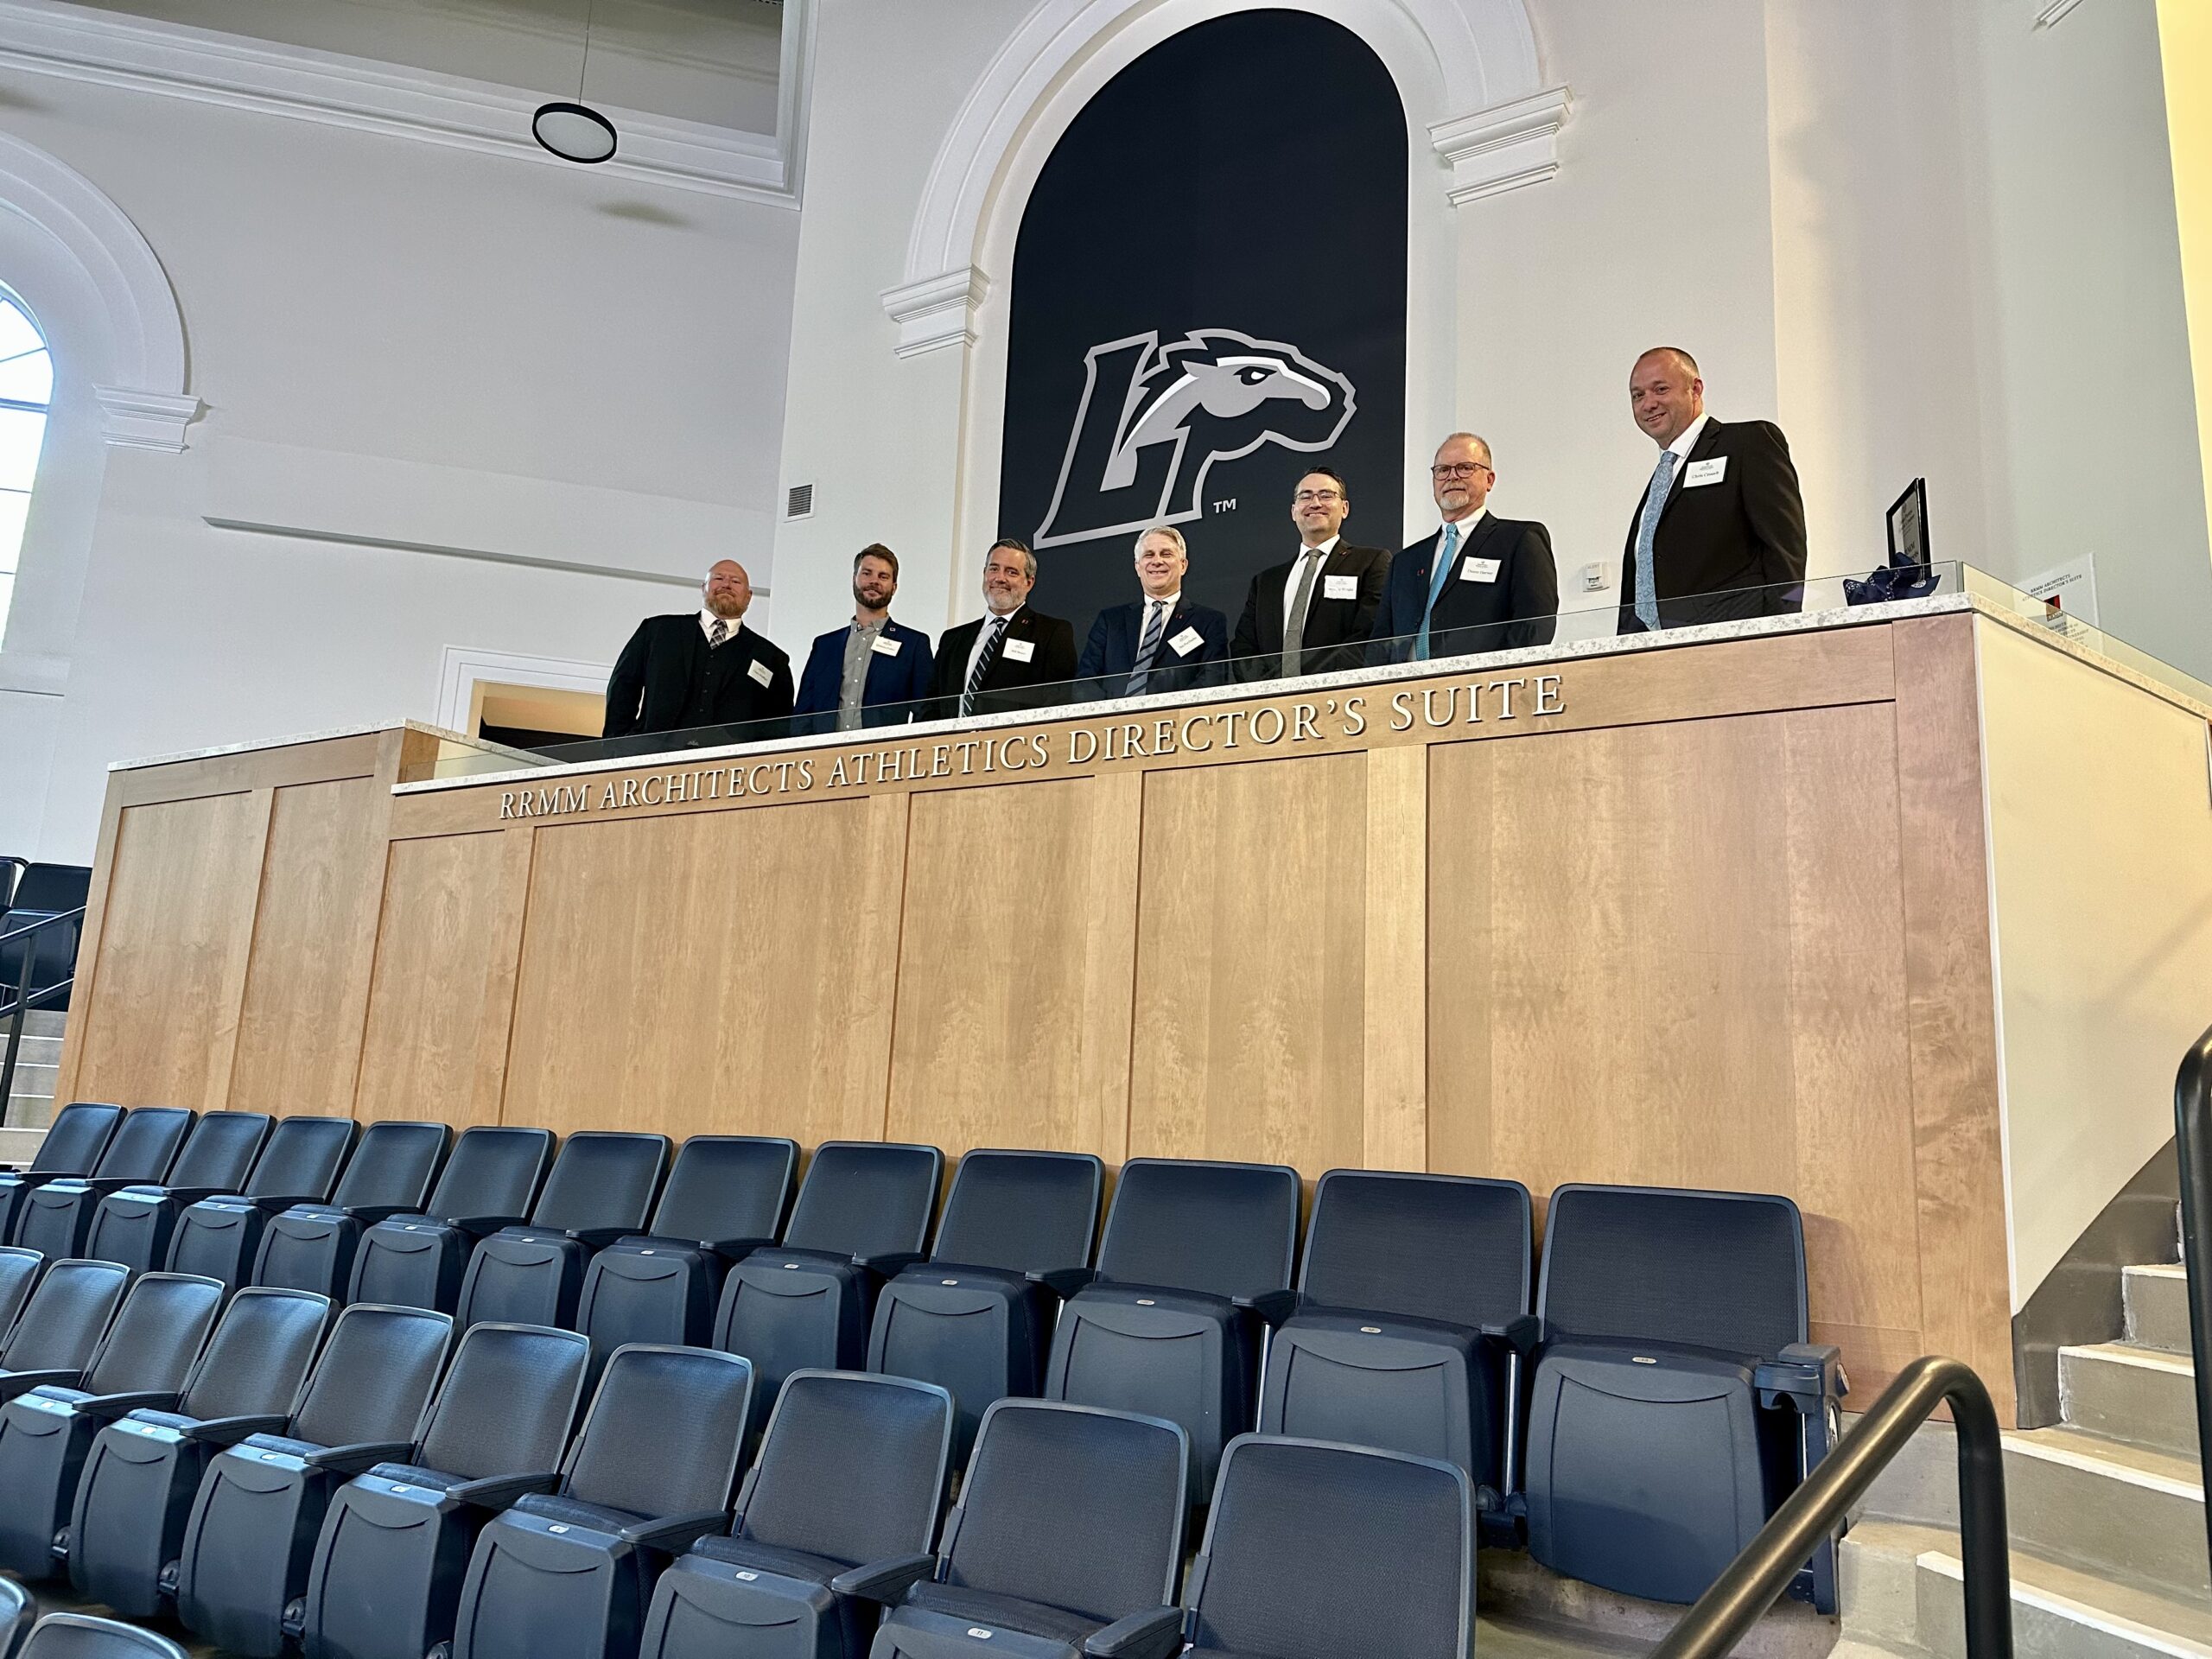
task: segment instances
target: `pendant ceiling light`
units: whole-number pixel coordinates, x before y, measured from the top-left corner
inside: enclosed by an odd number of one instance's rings
[[[590,44],[592,7],[588,3],[578,88],[575,101],[557,100],[546,103],[537,110],[532,119],[532,135],[544,149],[565,160],[590,165],[610,160],[617,148],[617,132],[608,118],[582,103]]]

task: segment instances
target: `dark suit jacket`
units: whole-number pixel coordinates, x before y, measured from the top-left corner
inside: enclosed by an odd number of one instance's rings
[[[1798,480],[1783,432],[1768,422],[1726,423],[1709,418],[1684,466],[1680,467],[1656,532],[1654,571],[1662,624],[1667,626],[1795,612],[1802,607],[1807,556],[1805,520]],[[1635,612],[1637,536],[1643,505],[1641,498],[1628,529],[1618,626],[1622,633],[1643,631]],[[1718,483],[1692,486],[1687,482],[1691,466],[1716,458],[1726,458],[1725,475]]]
[[[604,736],[613,738],[701,726],[778,719],[789,715],[794,701],[789,658],[782,650],[744,625],[717,651],[710,651],[696,612],[649,618],[640,624],[618,659],[608,681]],[[782,733],[751,730],[714,741],[746,741]],[[748,671],[755,662],[768,669],[769,683],[763,687]],[[715,690],[702,704],[695,701],[702,685],[711,678]]]
[[[1071,622],[1036,612],[1026,604],[1013,616],[995,658],[982,682],[973,712],[989,713],[1068,702],[1077,666]],[[956,717],[969,669],[969,658],[984,620],[980,618],[950,628],[938,639],[930,695],[935,699],[934,717]],[[1024,662],[1009,658],[1005,645],[1024,639],[1035,647],[1029,661]]]
[[[1556,573],[1548,533],[1542,523],[1506,519],[1486,514],[1454,550],[1455,570],[1447,577],[1430,618],[1430,658],[1548,644],[1554,635],[1558,607]],[[1370,663],[1409,662],[1425,607],[1441,531],[1406,548],[1393,559],[1383,595],[1373,621]],[[1497,560],[1496,579],[1484,582],[1465,575],[1467,559]]]
[[[1229,654],[1230,624],[1223,612],[1190,603],[1186,596],[1182,594],[1165,623],[1160,643],[1145,686],[1146,694],[1221,683],[1221,664]],[[1079,661],[1077,673],[1085,682],[1083,696],[1101,699],[1124,696],[1141,641],[1146,601],[1141,600],[1106,608],[1096,616]],[[1186,653],[1179,653],[1170,643],[1187,629],[1194,629],[1200,637]]]
[[[1354,546],[1338,540],[1316,578],[1302,642],[1301,675],[1363,666],[1370,624],[1388,579],[1392,556],[1385,550]],[[1286,614],[1285,587],[1295,560],[1287,560],[1265,569],[1254,577],[1232,641],[1233,671],[1238,680],[1255,680],[1278,677]],[[1357,578],[1357,598],[1332,600],[1325,597],[1327,576],[1349,575]]]
[[[899,644],[895,655],[871,650],[862,694],[862,728],[906,723],[926,711],[913,705],[929,695],[933,657],[926,632],[887,619],[880,637]],[[813,643],[798,689],[793,730],[799,733],[834,731],[840,698],[849,624],[818,636]]]

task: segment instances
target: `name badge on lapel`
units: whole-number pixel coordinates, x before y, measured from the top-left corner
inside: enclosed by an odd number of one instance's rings
[[[1014,662],[1030,663],[1034,656],[1035,645],[1033,641],[1017,639],[1007,639],[1002,648],[1004,657]]]
[[[1683,487],[1688,488],[1718,484],[1725,478],[1728,457],[1719,456],[1690,463],[1684,476]]]
[[[1469,556],[1463,560],[1459,580],[1493,584],[1497,579],[1501,566],[1500,559]]]
[[[1179,657],[1186,655],[1203,643],[1203,638],[1194,627],[1187,627],[1167,641],[1169,646]]]
[[[879,635],[873,643],[871,649],[875,653],[893,658],[899,654],[902,641],[886,635]]]
[[[747,677],[764,688],[769,687],[772,680],[772,671],[763,662],[756,658],[747,668]]]
[[[1358,595],[1358,577],[1354,575],[1325,575],[1324,579],[1324,598],[1327,600],[1356,600]]]

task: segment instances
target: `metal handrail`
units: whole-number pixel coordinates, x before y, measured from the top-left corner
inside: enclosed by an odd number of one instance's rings
[[[1988,1393],[1975,1372],[1958,1360],[1931,1355],[1910,1363],[1853,1430],[1843,1437],[1656,1649],[1650,1659],[1721,1659],[1783,1593],[1806,1561],[1941,1403],[1949,1402],[1956,1431],[1967,1659],[2010,1659],[2013,1654],[2007,1529],[1999,1427]]]
[[[66,922],[80,919],[86,913],[86,906],[80,906],[72,910],[42,915],[37,919],[15,930],[0,934],[0,945],[50,927]]]
[[[2207,1490],[2212,1490],[2212,1262],[2207,1260],[2206,1227],[2212,1223],[2212,1030],[2207,1030],[2184,1054],[2177,1074],[2175,1096],[2183,1254],[2190,1315],[2200,1459]],[[2212,1550],[2212,1510],[2207,1510],[2208,1548]]]
[[[17,1066],[25,1016],[33,1005],[66,993],[73,982],[73,973],[60,982],[34,994],[30,988],[37,951],[28,943],[22,948],[22,960],[14,1001],[0,1007],[0,1018],[4,1018],[9,1027],[3,1054],[0,1054],[0,1122],[3,1122]],[[67,925],[75,929],[85,916],[86,906],[50,914],[0,936],[0,945],[27,938],[46,929]]]

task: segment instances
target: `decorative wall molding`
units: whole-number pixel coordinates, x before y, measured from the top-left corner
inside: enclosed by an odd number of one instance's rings
[[[435,722],[454,732],[468,732],[474,687],[480,681],[598,694],[604,693],[612,664],[449,645],[442,649]]]
[[[1557,137],[1571,108],[1567,88],[1560,86],[1498,106],[1431,125],[1427,130],[1433,147],[1452,168],[1447,196],[1455,207],[1548,181],[1558,173]]]
[[[172,396],[117,387],[96,386],[93,393],[102,410],[105,433],[109,445],[180,454],[186,447],[186,429],[204,412],[200,400],[189,395]]]
[[[572,166],[542,149],[531,137],[530,117],[543,99],[536,92],[340,54],[254,41],[223,33],[108,13],[58,0],[0,0],[0,67],[116,86],[562,167]],[[618,156],[593,169],[594,174],[787,207],[797,206],[798,122],[805,110],[801,89],[786,85],[779,101],[785,132],[773,137],[608,107],[621,135]],[[798,0],[790,0],[784,58],[785,70],[803,75],[810,19]]]
[[[967,266],[885,290],[880,298],[887,314],[899,327],[896,354],[903,359],[949,346],[973,343],[976,338],[975,315],[988,291],[988,279],[979,267]]]

